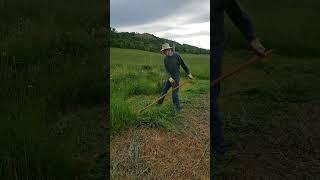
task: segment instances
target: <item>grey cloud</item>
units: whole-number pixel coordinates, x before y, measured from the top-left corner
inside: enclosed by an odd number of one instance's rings
[[[199,32],[184,34],[168,33],[166,33],[162,36],[164,37],[172,39],[175,38],[193,37],[200,36],[210,36],[210,32],[208,31],[199,31]]]
[[[162,31],[166,31],[172,29],[173,27],[165,25],[147,25],[142,27],[137,27],[133,30],[139,32],[148,32],[153,33]],[[123,31],[128,32],[134,31],[129,27],[126,27],[124,28],[118,28],[119,31]]]
[[[201,7],[209,6],[208,0],[188,0],[180,1],[164,0],[160,1],[150,0],[111,0],[110,5],[111,5],[110,9],[111,19],[111,25],[115,27],[121,27],[138,25],[151,23],[158,20],[162,18],[183,16],[185,14],[194,16],[194,18],[189,19],[185,22],[181,23],[199,22],[209,21],[209,11],[203,13],[199,15],[199,11],[201,11]]]
[[[193,0],[187,0],[182,3],[179,1],[161,0],[163,1],[141,0],[111,0],[110,4],[111,6],[111,23],[117,26],[122,26],[135,25],[152,22],[152,21],[160,18],[174,13],[178,9],[182,7],[186,3],[187,3]]]
[[[210,12],[205,12],[194,16],[190,18],[185,21],[181,22],[184,24],[195,23],[202,23],[210,21]]]

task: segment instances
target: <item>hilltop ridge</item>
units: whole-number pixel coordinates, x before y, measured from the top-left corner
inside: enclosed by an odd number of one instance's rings
[[[161,38],[149,33],[125,32],[119,32],[114,28],[110,27],[110,46],[119,48],[136,49],[154,52],[159,52],[160,47],[161,49],[161,44],[165,43],[166,42],[170,44],[172,47],[173,43],[175,45],[175,49],[176,51],[181,53],[200,54],[209,54],[210,50],[205,49],[190,45],[186,44],[181,44],[175,41],[163,38]]]

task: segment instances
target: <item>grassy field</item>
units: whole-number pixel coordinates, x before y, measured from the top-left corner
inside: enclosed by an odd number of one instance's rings
[[[168,76],[165,71],[163,63],[163,56],[160,54],[136,50],[111,48],[111,99],[112,132],[116,134],[129,127],[144,125],[151,127],[160,127],[169,130],[173,130],[175,127],[175,120],[178,115],[176,113],[172,104],[171,95],[167,96],[164,106],[154,106],[138,114],[137,111],[150,103],[160,96],[161,91]],[[197,79],[181,88],[180,95],[182,106],[184,102],[189,101],[200,94],[209,92],[209,55],[200,55],[182,54],[181,56],[189,66],[192,73]],[[182,82],[186,81],[186,74],[181,69]]]
[[[215,164],[211,171],[217,179],[222,179],[228,177],[237,177],[241,179],[255,179],[259,178],[284,179],[304,178],[311,179],[320,175],[320,163],[319,159],[320,155],[320,136],[317,132],[320,126],[319,122],[320,112],[320,85],[319,74],[320,63],[319,58],[291,58],[275,54],[262,61],[252,66],[240,74],[224,81],[221,88],[220,106],[224,118],[226,138],[232,141],[234,145],[230,153],[233,160],[230,164],[226,165],[222,162]],[[225,72],[233,68],[239,64],[250,58],[252,54],[245,51],[228,51],[226,55],[223,68]]]
[[[111,78],[110,82],[111,88],[111,110],[112,132],[110,152],[111,174],[112,179],[168,179],[209,177],[209,115],[209,55],[180,54],[196,79],[179,88],[179,96],[184,110],[181,114],[176,113],[172,103],[171,93],[167,96],[162,106],[155,105],[139,113],[137,111],[149,104],[159,97],[164,84],[168,77],[164,68],[163,57],[160,53],[155,53],[138,50],[111,48]],[[187,81],[186,75],[181,68],[180,75],[182,83]]]
[[[220,102],[224,120],[226,138],[234,143],[230,152],[231,162],[220,162],[211,167],[211,174],[218,179],[233,177],[252,179],[263,178],[279,179],[298,178],[312,178],[320,175],[319,157],[320,137],[317,132],[319,125],[318,118],[320,114],[320,98],[319,93],[320,89],[319,72],[320,62],[318,58],[288,57],[275,53],[263,61],[255,64],[239,74],[222,82]],[[176,126],[175,120],[179,120],[179,116],[174,113],[170,100],[162,107],[154,106],[141,115],[134,112],[158,97],[166,76],[162,64],[162,55],[135,50],[111,49],[111,90],[112,96],[111,103],[112,121],[113,125],[112,130],[116,133],[128,128],[143,125],[150,127],[159,127],[169,130],[174,130]],[[198,80],[193,82],[191,86],[181,89],[182,102],[192,101],[194,97],[203,93],[207,93],[209,89],[208,82],[209,68],[202,60],[209,62],[208,58],[201,56],[183,55],[184,59],[190,66],[195,77],[199,74]],[[254,53],[246,51],[227,51],[224,61],[223,72],[229,71],[252,57]]]

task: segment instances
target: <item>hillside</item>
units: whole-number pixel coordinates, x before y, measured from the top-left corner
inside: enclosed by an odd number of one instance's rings
[[[170,45],[175,44],[175,49],[176,51],[181,53],[200,54],[209,54],[210,52],[209,50],[200,48],[186,44],[181,44],[175,41],[157,37],[151,34],[147,33],[125,32],[117,32],[116,29],[111,27],[110,30],[110,46],[113,47],[119,48],[136,49],[154,52],[159,52],[160,47],[161,49],[161,44],[168,42]]]

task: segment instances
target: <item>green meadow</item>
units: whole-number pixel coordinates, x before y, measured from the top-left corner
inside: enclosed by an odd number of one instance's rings
[[[163,56],[159,53],[148,52],[139,50],[125,49],[111,48],[110,53],[111,70],[110,75],[111,97],[111,110],[112,134],[117,134],[130,127],[142,126],[163,128],[167,130],[174,130],[177,126],[177,120],[180,115],[175,112],[172,102],[170,93],[166,98],[165,103],[161,106],[155,105],[139,113],[137,112],[142,108],[153,102],[156,98],[160,97],[160,94],[165,82],[169,77],[166,73],[163,63]],[[182,54],[181,55],[185,62],[190,67],[191,73],[197,78],[179,89],[179,93],[182,106],[184,102],[190,101],[201,94],[209,92],[209,55],[204,55]],[[181,83],[187,81],[186,74],[181,67]]]

